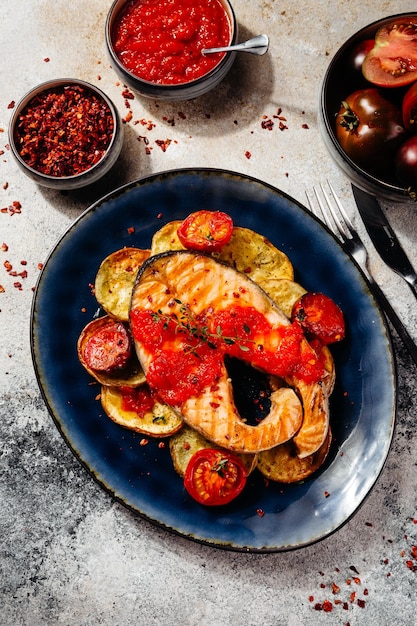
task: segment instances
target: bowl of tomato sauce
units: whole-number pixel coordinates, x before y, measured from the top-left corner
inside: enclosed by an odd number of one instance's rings
[[[115,164],[121,152],[123,141],[123,129],[119,114],[113,103],[103,91],[88,82],[71,78],[60,78],[47,81],[33,88],[21,98],[15,108],[9,124],[9,140],[10,148],[21,170],[30,178],[41,186],[59,190],[73,190],[92,184],[102,178]]]
[[[329,64],[321,86],[319,109],[319,123],[322,136],[331,155],[353,184],[373,195],[392,201],[415,201],[417,197],[417,12],[390,16],[372,23],[355,33],[340,47]]]
[[[238,32],[237,23],[233,9],[228,0],[202,0],[198,2],[191,0],[115,0],[108,13],[105,29],[106,43],[113,67],[124,83],[142,96],[169,101],[180,101],[199,97],[215,87],[223,80],[234,62],[236,51],[205,54],[201,50],[236,44]]]

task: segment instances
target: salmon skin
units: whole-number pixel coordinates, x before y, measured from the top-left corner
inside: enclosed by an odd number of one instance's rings
[[[210,384],[197,395],[189,397],[173,408],[181,414],[184,421],[213,443],[236,452],[256,453],[276,446],[298,435],[298,452],[300,456],[307,456],[312,448],[318,449],[325,438],[328,428],[328,411],[327,392],[330,386],[320,381],[310,384],[298,380],[292,375],[288,386],[275,384],[270,397],[271,407],[268,415],[256,426],[249,425],[240,417],[233,399],[233,388],[223,361],[216,385]],[[239,307],[250,307],[262,314],[270,325],[275,328],[289,327],[290,321],[264,291],[246,275],[223,263],[203,254],[187,251],[173,251],[150,257],[140,269],[132,294],[130,314],[132,320],[135,310],[146,310],[153,314],[170,316],[175,313],[179,314],[180,306],[186,306],[193,316],[198,316],[209,310],[213,312],[222,311],[235,307],[238,299]],[[135,347],[139,361],[146,376],[154,355],[153,351],[134,336]],[[184,349],[184,337],[180,335],[176,338],[178,353]],[[320,421],[320,437],[311,435]],[[309,428],[308,437],[303,438],[303,422]]]

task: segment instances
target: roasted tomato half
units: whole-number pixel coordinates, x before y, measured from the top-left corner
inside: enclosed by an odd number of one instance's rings
[[[336,303],[329,297],[324,294],[317,292],[307,292],[296,301],[293,307],[291,319],[300,324],[307,336],[319,339],[320,342],[326,345],[342,340],[345,335],[345,325],[343,313]]]
[[[88,334],[83,346],[83,352],[82,357],[83,361],[89,369],[96,371],[109,373],[120,369],[126,366],[130,358],[132,350],[130,335],[126,327],[123,323],[113,319],[108,316],[92,321],[87,328]]]
[[[404,96],[402,106],[402,114],[404,126],[412,133],[417,133],[417,82],[410,87]]]
[[[405,20],[406,19],[393,22],[380,28],[377,32],[375,38],[375,45],[365,58],[362,67],[364,77],[371,83],[380,87],[397,87],[410,84],[417,79],[417,21]]]
[[[336,136],[341,146],[347,155],[357,165],[375,176],[392,177],[392,160],[397,149],[406,136],[406,131],[403,125],[401,111],[395,104],[383,97],[380,91],[375,88],[369,88],[356,91],[348,96],[342,103],[337,116],[336,127]]]
[[[226,213],[219,211],[201,210],[191,214],[182,222],[178,228],[177,233],[181,243],[184,247],[188,249],[206,252],[214,252],[219,250],[230,241],[233,231],[233,222],[231,217]]]
[[[199,503],[209,506],[215,506],[227,504],[237,497],[245,487],[247,475],[246,469],[241,460],[233,454],[224,450],[205,448],[196,452],[191,458],[187,466],[184,477],[184,485],[189,494]]]

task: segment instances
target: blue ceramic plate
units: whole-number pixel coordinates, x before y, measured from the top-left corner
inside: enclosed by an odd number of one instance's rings
[[[157,174],[124,186],[94,204],[73,223],[52,251],[43,268],[34,297],[31,325],[32,354],[40,388],[48,408],[60,432],[80,461],[103,488],[119,501],[148,520],[185,537],[217,547],[256,552],[281,551],[303,547],[326,537],[342,526],[359,507],[373,486],[382,469],[390,447],[395,419],[396,381],[390,341],[382,315],[376,307],[361,273],[328,231],[297,202],[278,190],[257,180],[234,173],[210,169],[185,169]],[[253,229],[266,236],[290,257],[296,272],[296,278],[306,289],[323,291],[337,301],[345,313],[348,337],[333,349],[337,370],[337,383],[331,399],[331,422],[334,439],[330,456],[317,474],[301,483],[286,486],[265,482],[257,472],[252,473],[243,495],[223,508],[206,508],[193,501],[184,490],[182,480],[173,470],[168,448],[160,449],[156,440],[140,446],[141,436],[118,426],[105,416],[96,397],[100,390],[78,362],[76,344],[81,330],[96,313],[98,306],[90,290],[100,263],[110,253],[124,246],[150,247],[152,234],[168,221],[181,218],[200,208],[224,210],[231,215],[235,224]]]

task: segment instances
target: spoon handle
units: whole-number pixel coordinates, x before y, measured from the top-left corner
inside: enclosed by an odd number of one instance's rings
[[[269,45],[269,39],[267,35],[261,34],[251,39],[241,43],[229,46],[215,48],[211,48],[203,49],[202,52],[204,54],[220,52],[237,51],[242,51],[247,52],[258,55],[262,55],[266,53],[268,49]]]

